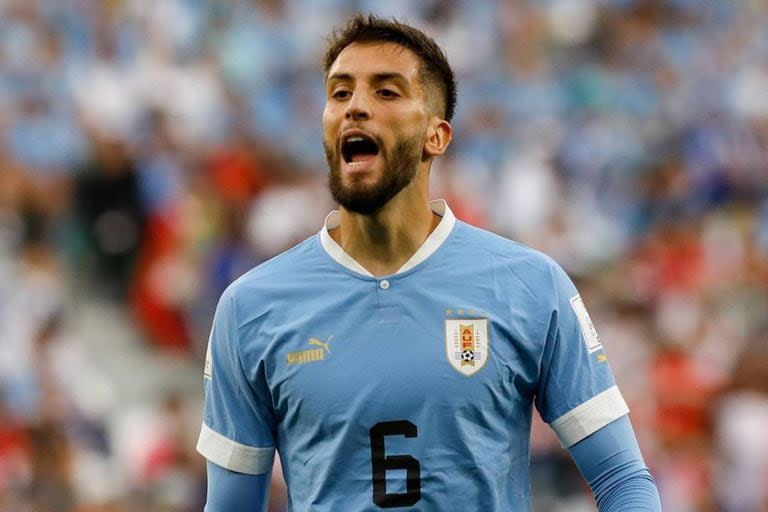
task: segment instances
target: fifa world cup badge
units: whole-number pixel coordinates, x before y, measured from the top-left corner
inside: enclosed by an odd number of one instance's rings
[[[488,330],[488,318],[445,318],[445,337],[446,353],[449,363],[458,371],[466,376],[470,376],[478,372],[486,363],[488,356],[489,341]]]

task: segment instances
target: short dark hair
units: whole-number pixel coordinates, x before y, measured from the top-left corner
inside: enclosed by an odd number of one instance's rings
[[[327,78],[331,67],[341,52],[352,43],[379,42],[391,42],[413,51],[421,61],[420,77],[424,86],[435,85],[441,93],[444,118],[449,122],[454,114],[457,98],[457,88],[453,71],[449,64],[445,54],[438,44],[432,38],[416,28],[396,20],[378,17],[372,14],[356,14],[349,18],[344,26],[336,29],[331,33],[327,49],[323,58],[323,68]]]

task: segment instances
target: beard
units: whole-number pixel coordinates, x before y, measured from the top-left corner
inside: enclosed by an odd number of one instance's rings
[[[341,152],[324,141],[325,154],[330,168],[328,182],[329,189],[334,200],[341,206],[350,212],[366,215],[372,214],[380,209],[385,205],[414,179],[418,171],[418,165],[421,160],[423,142],[419,136],[409,137],[398,141],[391,151],[385,153],[380,143],[380,156],[384,161],[384,171],[379,179],[369,187],[356,184],[344,185],[341,172],[342,161]]]

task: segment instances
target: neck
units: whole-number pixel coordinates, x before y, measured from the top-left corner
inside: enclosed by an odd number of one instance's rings
[[[425,187],[419,186],[417,178],[381,209],[371,215],[363,215],[350,212],[342,208],[340,218],[340,226],[330,234],[346,253],[375,276],[389,275],[395,273],[416,252],[440,221],[439,217],[432,212]]]

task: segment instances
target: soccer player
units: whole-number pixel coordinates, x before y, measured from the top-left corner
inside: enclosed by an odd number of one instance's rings
[[[320,233],[242,276],[223,293],[216,312],[205,368],[205,409],[198,449],[208,460],[208,512],[264,511],[275,449],[280,453],[291,510],[319,512],[394,510],[445,511],[529,511],[529,442],[533,404],[570,452],[593,491],[601,511],[660,511],[657,488],[641,457],[625,403],[615,383],[601,343],[580,296],[562,269],[545,255],[457,220],[444,201],[428,201],[429,166],[449,147],[456,94],[453,73],[441,49],[426,34],[393,20],[356,16],[334,33],[324,60],[326,101],[322,122],[331,193],[341,208],[328,216]]]

